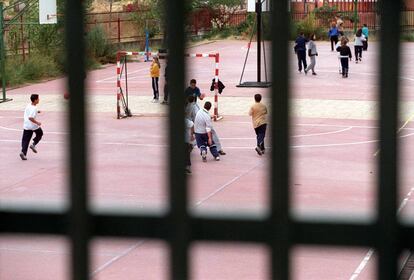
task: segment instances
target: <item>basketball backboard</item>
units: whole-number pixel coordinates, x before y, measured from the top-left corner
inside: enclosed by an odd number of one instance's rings
[[[270,0],[260,0],[258,1],[263,2],[262,5],[262,10],[263,12],[267,12],[270,11]],[[250,12],[255,12],[255,8],[256,2],[258,0],[248,0],[248,4],[247,11]]]
[[[56,24],[57,22],[57,9],[56,0],[39,0],[39,23],[42,24]]]

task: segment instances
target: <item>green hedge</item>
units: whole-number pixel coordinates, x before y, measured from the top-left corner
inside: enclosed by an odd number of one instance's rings
[[[6,76],[7,86],[13,86],[23,84],[29,82],[38,81],[47,78],[56,77],[62,75],[62,72],[59,66],[52,57],[40,55],[41,54],[32,54],[23,62],[21,56],[7,58],[6,63]]]

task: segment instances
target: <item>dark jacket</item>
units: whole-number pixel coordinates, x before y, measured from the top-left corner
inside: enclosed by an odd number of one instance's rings
[[[346,46],[339,46],[337,49],[337,50],[340,54],[342,56],[349,56],[347,57],[352,58],[352,54],[350,49],[349,46],[345,45]]]
[[[223,90],[225,87],[225,86],[219,79],[218,82],[218,92],[221,94]],[[214,91],[214,88],[215,80],[213,77],[211,87],[210,86],[210,91]]]
[[[298,36],[295,42],[296,43],[294,48],[295,52],[300,51],[306,51],[306,44],[308,40],[304,37],[303,36],[299,36],[299,38]]]

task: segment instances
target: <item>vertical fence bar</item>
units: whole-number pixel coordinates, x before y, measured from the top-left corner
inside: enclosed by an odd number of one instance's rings
[[[271,108],[272,116],[271,128],[272,140],[272,148],[271,153],[272,157],[271,170],[271,208],[270,223],[272,258],[272,279],[281,279],[285,280],[289,279],[289,250],[290,246],[289,233],[290,224],[289,213],[289,108],[288,65],[288,54],[289,24],[288,5],[287,1],[273,1],[272,13],[271,17],[272,23],[272,96]],[[277,235],[281,238],[274,239]]]
[[[6,52],[4,40],[5,35],[4,24],[4,9],[3,2],[0,2],[0,53],[0,70],[2,78],[1,77],[2,87],[2,100],[0,101],[4,102],[7,100],[6,97],[6,73],[5,75]]]
[[[21,26],[20,27],[21,35],[22,55],[22,59],[24,63],[25,61],[25,43],[24,36],[23,19],[23,14],[22,16],[21,14],[20,19]]]
[[[69,140],[70,194],[69,232],[71,240],[72,280],[88,279],[89,273],[88,239],[89,239],[89,222],[87,198],[87,146],[85,133],[86,129],[86,125],[84,83],[85,72],[84,67],[84,56],[85,50],[83,36],[84,8],[81,0],[67,0],[66,5],[65,26],[68,80],[68,88],[70,93],[69,110]]]
[[[170,279],[188,279],[188,250],[190,237],[187,207],[187,189],[185,173],[185,162],[184,123],[184,101],[185,99],[183,94],[172,94],[169,107],[169,138],[170,142],[169,155],[169,202],[170,206],[169,217],[170,267]],[[167,9],[166,14],[167,26],[168,68],[168,84],[170,92],[182,93],[184,89],[185,69],[184,51],[185,45],[184,21],[185,17],[185,0],[167,1],[163,1]]]
[[[380,233],[378,243],[379,260],[378,267],[379,280],[392,279],[396,279],[397,275],[397,265],[399,249],[398,238],[397,203],[397,197],[398,175],[397,171],[398,153],[397,133],[398,123],[399,77],[400,31],[400,22],[401,0],[382,0],[380,5],[381,11],[381,35],[380,58],[380,143],[379,170],[378,209],[378,224]]]
[[[119,16],[118,15],[117,24],[117,35],[118,43],[121,43],[121,21]],[[110,35],[112,33],[111,29],[110,31]]]

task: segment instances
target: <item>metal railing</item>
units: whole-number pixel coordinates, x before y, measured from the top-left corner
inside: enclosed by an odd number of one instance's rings
[[[70,210],[64,213],[48,211],[40,212],[25,208],[0,208],[0,233],[29,233],[66,235],[71,241],[71,280],[89,279],[89,240],[96,236],[149,238],[166,240],[170,248],[170,279],[189,279],[189,264],[188,251],[190,243],[198,240],[211,241],[230,241],[263,243],[271,249],[271,279],[290,279],[291,248],[299,244],[373,247],[378,253],[377,278],[381,280],[397,279],[397,261],[402,248],[414,249],[414,227],[402,224],[397,219],[398,158],[397,131],[399,91],[400,10],[401,0],[383,0],[381,33],[379,93],[380,107],[380,154],[378,158],[377,217],[373,222],[343,222],[335,220],[327,221],[315,216],[312,220],[297,219],[290,215],[290,145],[289,138],[290,126],[289,103],[290,98],[288,62],[289,16],[287,10],[287,1],[274,1],[274,9],[272,13],[272,83],[272,139],[271,166],[269,170],[269,193],[271,205],[269,216],[259,219],[243,216],[231,218],[212,216],[195,216],[188,211],[188,191],[184,165],[184,112],[180,95],[172,95],[168,114],[169,164],[169,211],[165,214],[132,213],[128,215],[114,212],[109,214],[91,213],[88,204],[88,156],[86,127],[84,73],[83,11],[81,1],[67,1],[66,33],[68,70],[68,86],[71,93],[68,124],[70,128],[69,161]],[[184,87],[186,65],[184,57],[185,37],[184,32],[185,0],[167,1],[167,15],[169,59],[169,83],[172,92],[181,92]]]

